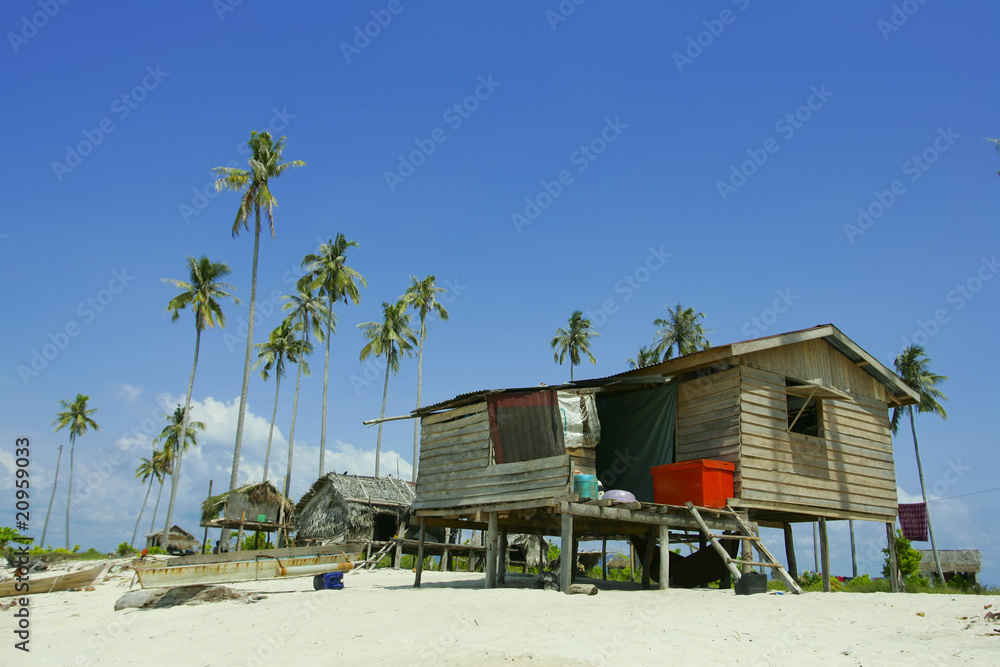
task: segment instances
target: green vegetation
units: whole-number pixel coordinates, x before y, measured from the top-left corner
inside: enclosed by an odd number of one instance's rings
[[[418,342],[415,333],[410,326],[411,315],[405,312],[407,304],[401,300],[393,304],[383,301],[383,322],[363,322],[357,325],[362,331],[364,338],[369,341],[363,348],[359,356],[362,362],[370,356],[384,357],[386,361],[386,371],[380,420],[384,418],[390,369],[393,373],[398,373],[401,356],[404,352],[409,356],[414,346]],[[377,436],[375,460],[375,478],[380,475],[380,459],[383,422],[379,420]]]
[[[30,537],[21,535],[16,529],[9,527],[0,527],[0,553],[6,552],[7,546],[12,543],[17,544],[28,545],[34,540]]]
[[[580,364],[582,360],[582,355],[586,355],[592,363],[596,364],[596,359],[590,351],[590,339],[599,336],[598,332],[594,331],[590,320],[584,317],[582,311],[578,310],[572,313],[568,321],[569,329],[559,328],[551,341],[551,347],[555,350],[554,359],[560,366],[568,355],[571,363],[570,376],[570,382],[573,382],[573,370],[575,366]]]
[[[274,548],[274,544],[268,541],[266,534],[260,533],[256,533],[248,536],[244,540],[241,549],[244,550],[248,550],[269,549]]]
[[[249,307],[247,318],[247,339],[233,460],[229,490],[235,492],[237,485],[249,384],[254,334],[257,273],[262,209],[268,218],[272,239],[274,235],[273,209],[279,204],[270,190],[269,182],[271,178],[277,178],[290,168],[305,166],[305,162],[297,160],[282,163],[282,154],[285,148],[285,136],[274,141],[270,133],[252,131],[248,143],[250,156],[248,160],[249,171],[226,166],[212,169],[220,178],[215,182],[218,191],[225,190],[243,192],[232,228],[232,237],[238,236],[241,229],[248,230],[249,215],[254,214],[254,238]],[[228,539],[228,531],[223,531],[224,539]]]
[[[896,542],[897,556],[899,572],[905,579],[918,573],[920,564],[922,559],[922,554],[911,546],[910,541],[905,538],[901,530],[897,529]],[[881,550],[886,556],[882,571],[882,576],[888,578],[890,575],[889,551],[888,547]]]
[[[67,551],[69,549],[70,533],[70,510],[72,494],[74,452],[76,438],[83,435],[90,429],[100,431],[100,426],[90,417],[98,408],[88,409],[87,402],[91,397],[78,393],[72,402],[61,400],[60,404],[65,411],[57,413],[57,418],[53,422],[55,433],[64,428],[69,430],[70,438],[69,489],[67,497],[66,524],[65,538]],[[58,459],[57,461],[57,471],[49,506],[40,542],[44,543],[48,525],[49,515],[54,497],[58,475]]]

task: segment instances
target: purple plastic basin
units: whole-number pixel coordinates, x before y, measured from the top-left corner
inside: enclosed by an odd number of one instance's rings
[[[635,496],[630,492],[622,490],[612,490],[604,492],[602,499],[606,499],[625,502],[635,502],[636,500]]]

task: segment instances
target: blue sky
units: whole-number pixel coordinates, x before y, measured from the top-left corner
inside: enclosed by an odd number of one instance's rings
[[[399,297],[412,275],[434,274],[447,289],[450,323],[430,322],[424,369],[425,404],[474,389],[565,381],[570,369],[554,365],[548,341],[575,308],[588,312],[601,334],[592,347],[598,363],[577,369],[578,378],[618,373],[655,332],[651,322],[677,301],[705,312],[712,342],[723,343],[831,322],[887,364],[908,341],[924,342],[937,372],[947,375],[949,421],[921,415],[917,420],[928,484],[941,499],[996,488],[997,436],[990,423],[1000,362],[989,353],[998,324],[997,227],[1000,158],[982,137],[1000,135],[991,66],[999,8],[988,2],[699,3],[520,2],[490,3],[353,2],[335,3],[178,2],[165,5],[14,1],[0,9],[7,157],[0,168],[8,196],[0,232],[0,269],[7,302],[0,381],[1,524],[13,523],[14,438],[28,436],[32,443],[32,533],[39,534],[59,446],[68,439],[50,428],[60,400],[88,393],[102,429],[78,441],[72,542],[107,550],[129,538],[144,491],[132,473],[162,425],[162,404],[174,406],[186,387],[195,339],[190,316],[172,324],[164,307],[176,291],[161,278],[184,278],[187,255],[228,262],[242,306],[228,306],[228,327],[205,333],[194,393],[198,417],[209,424],[198,451],[184,460],[177,522],[191,530],[210,478],[224,486],[231,467],[249,290],[252,236],[230,237],[238,196],[212,190],[212,166],[247,163],[241,148],[253,128],[287,135],[286,157],[309,163],[274,182],[276,238],[260,242],[258,340],[280,320],[264,302],[289,290],[301,257],[340,231],[359,243],[349,262],[369,280],[359,307],[340,306],[332,356],[328,468],[371,473],[376,432],[360,424],[380,411],[382,369],[358,362],[363,341],[356,323],[379,319],[381,302]],[[981,548],[987,582],[999,583],[994,492],[932,503],[941,548]],[[299,496],[317,475],[322,359],[317,357],[300,399],[292,493]],[[260,473],[274,389],[253,375],[241,480]],[[384,427],[385,469],[409,474],[412,426],[402,421]],[[416,362],[409,358],[390,382],[387,414],[405,414],[415,402]],[[920,494],[909,432],[897,440],[897,478],[903,500]],[[281,475],[291,410],[291,383],[285,384],[278,413],[277,473]],[[61,545],[66,472],[65,456],[48,543]],[[850,573],[846,528],[833,524],[834,570]],[[885,538],[879,525],[858,527],[863,546]],[[800,565],[811,561],[811,540],[804,529],[797,540]],[[879,554],[862,559],[862,570],[879,571]]]

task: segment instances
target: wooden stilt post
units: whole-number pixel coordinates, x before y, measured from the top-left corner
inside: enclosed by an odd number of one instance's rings
[[[629,546],[629,562],[630,582],[633,583],[635,582],[635,551],[634,547],[630,541]]]
[[[503,585],[505,582],[505,577],[507,569],[507,559],[508,541],[507,528],[502,528],[499,533],[499,547],[497,556],[498,560],[497,570],[498,572],[498,584]]]
[[[400,569],[403,549],[403,542],[405,538],[406,524],[404,521],[400,521],[398,529],[396,546],[395,550],[393,568],[397,570]]]
[[[241,516],[238,533],[237,547],[236,550],[240,551],[242,550],[243,536],[245,517],[245,510]],[[168,540],[169,542],[169,535]]]
[[[547,557],[548,556],[546,543],[543,534],[539,533],[538,537],[539,539],[539,575],[546,570],[548,566]]]
[[[475,552],[474,548],[474,544],[476,537],[476,531],[472,529],[470,536],[470,541],[467,564],[467,572],[474,572],[474,567],[473,565],[474,559],[473,557]]]
[[[606,581],[608,576],[607,553],[607,539],[602,539],[601,559],[602,565],[602,580]]]
[[[849,520],[849,527],[851,548],[852,566],[852,578],[856,578],[858,575],[858,569],[856,549],[856,544],[854,524],[853,520]]]
[[[643,555],[642,566],[642,588],[646,590],[650,589],[651,573],[651,568],[653,557],[654,548],[656,543],[657,535],[657,531],[655,527],[650,527],[646,536],[646,547]]]
[[[564,594],[569,594],[572,581],[572,563],[574,536],[573,535],[573,515],[564,512],[561,516],[561,537],[560,570],[559,579],[560,589]]]
[[[451,528],[446,528],[445,533],[445,543],[441,563],[441,569],[444,571],[450,571],[451,567],[451,552],[450,548],[451,540]]]
[[[749,562],[754,560],[753,557],[753,548],[751,544],[748,540],[741,540],[741,560]],[[742,574],[747,574],[753,572],[753,566],[744,563],[741,568]],[[742,519],[749,526],[750,524],[749,513],[744,511]]]
[[[205,528],[203,535],[202,548],[202,553],[210,553],[211,551],[210,545],[208,543],[208,526],[206,523]],[[213,480],[210,480],[208,492],[208,498],[211,498],[212,492]]]
[[[897,593],[903,590],[900,579],[901,579],[898,566],[898,556],[896,546],[896,542],[895,523],[886,522],[886,527],[888,546],[888,555],[890,570],[890,580],[891,592]]]
[[[419,527],[418,548],[415,566],[416,568],[414,587],[420,587],[423,568],[424,547],[426,530],[425,519],[422,515],[419,520]]]
[[[660,524],[659,529],[660,555],[659,590],[667,590],[669,587],[669,563],[670,551],[669,528],[668,524]]]
[[[496,586],[497,546],[498,519],[497,512],[488,512],[488,527],[486,537],[486,555],[485,578],[485,588],[493,588]]]
[[[814,560],[814,572],[820,572],[819,552],[818,533],[818,526],[817,522],[813,522],[812,527],[813,532]]]
[[[826,518],[819,518],[819,534],[822,565],[822,574],[823,588],[825,592],[832,592],[831,580],[830,563],[829,543]]]
[[[798,574],[797,565],[794,548],[794,541],[791,523],[785,523],[783,526],[785,547],[788,571],[793,580],[798,581]]]

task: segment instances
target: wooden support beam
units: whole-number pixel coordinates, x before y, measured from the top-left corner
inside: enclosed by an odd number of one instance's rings
[[[824,592],[832,592],[831,582],[830,563],[829,543],[826,517],[821,517],[819,520],[819,533],[822,567],[822,579]]]
[[[798,581],[798,573],[794,545],[792,526],[790,523],[783,524],[785,548],[789,574],[793,580]]]
[[[393,569],[400,570],[403,548],[403,542],[405,538],[405,534],[406,526],[405,522],[401,521],[398,528],[396,548],[394,558]]]
[[[561,542],[560,565],[560,573],[559,577],[560,589],[564,594],[570,594],[570,589],[572,582],[572,553],[573,549],[572,545],[574,541],[573,532],[573,523],[574,519],[572,515],[564,512],[561,516]]]
[[[505,584],[505,580],[507,569],[508,535],[506,528],[501,528],[499,535],[498,564],[497,568],[498,572],[498,584],[502,585]]]
[[[485,579],[485,589],[494,588],[496,585],[497,547],[498,517],[496,512],[490,512],[488,516],[488,528],[486,534],[486,556]]]
[[[451,533],[451,528],[446,528],[445,533],[445,541],[441,558],[439,565],[439,571],[450,571],[450,565],[451,553],[450,549]]]
[[[423,568],[424,545],[425,541],[426,527],[424,518],[420,518],[419,536],[416,569],[414,587],[419,587],[421,584],[421,579]]]
[[[853,519],[849,521],[849,527],[851,548],[852,564],[852,578],[858,577],[858,569],[856,549],[856,542],[854,524]]]
[[[665,590],[669,588],[669,561],[670,551],[669,526],[665,525],[660,525],[659,530],[660,548],[659,590]]]
[[[646,547],[643,555],[642,566],[642,589],[647,590],[651,587],[650,583],[651,579],[651,567],[653,558],[653,554],[657,536],[657,529],[652,527],[648,529],[646,539]]]
[[[602,580],[607,580],[608,576],[607,551],[607,539],[602,539],[601,557],[602,569]]]
[[[635,549],[630,540],[629,547],[629,562],[630,582],[633,583],[635,582]]]
[[[896,546],[896,542],[895,523],[891,523],[887,522],[885,525],[887,534],[889,557],[891,588],[891,592],[898,593],[902,590],[898,565],[898,556]]]
[[[741,542],[741,559],[746,562],[742,566],[742,573],[745,574],[752,572],[753,566],[746,563],[753,560],[753,547],[749,541],[745,540]],[[749,524],[749,515],[747,511],[743,516],[744,523]]]

